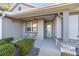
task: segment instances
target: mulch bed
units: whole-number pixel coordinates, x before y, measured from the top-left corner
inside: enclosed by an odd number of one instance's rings
[[[39,48],[35,48],[35,46],[30,52],[28,55],[29,56],[37,56],[39,52]]]
[[[70,53],[62,52],[61,52],[61,56],[75,56],[71,54]]]
[[[40,49],[38,48],[33,47],[33,48],[29,53],[29,54],[25,56],[37,56],[39,52]],[[16,55],[14,56],[21,56],[19,54],[19,50],[17,48],[16,51]]]

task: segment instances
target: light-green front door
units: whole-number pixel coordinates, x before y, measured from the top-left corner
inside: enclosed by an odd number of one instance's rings
[[[52,38],[53,34],[52,36],[52,22],[45,22],[45,38]]]

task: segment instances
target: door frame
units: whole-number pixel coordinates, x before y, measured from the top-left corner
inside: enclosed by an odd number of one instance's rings
[[[44,21],[44,38],[47,39],[52,39],[53,37],[53,21]],[[52,37],[50,38],[46,37],[46,22],[51,22],[52,24]]]

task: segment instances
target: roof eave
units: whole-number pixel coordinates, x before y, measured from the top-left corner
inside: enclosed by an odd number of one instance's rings
[[[11,17],[15,19],[18,19],[26,17],[31,17],[39,15],[49,14],[54,13],[63,12],[64,10],[68,10],[70,12],[77,12],[78,10],[79,9],[75,9],[79,7],[79,4],[73,3],[75,4],[67,4],[59,6],[54,6],[56,7],[52,6],[54,7],[51,6],[40,9],[38,8],[39,9],[34,9],[26,12],[26,11],[20,13],[8,14],[6,15],[10,17]],[[21,17],[20,18],[20,16],[21,16]]]

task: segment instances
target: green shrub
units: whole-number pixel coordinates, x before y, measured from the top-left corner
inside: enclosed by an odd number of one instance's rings
[[[12,37],[8,37],[6,38],[1,39],[8,42],[14,41],[12,40],[15,38]]]
[[[21,40],[16,43],[16,47],[19,48],[20,55],[27,55],[33,47],[33,44],[34,40],[32,39],[24,39],[22,40]]]
[[[0,45],[7,43],[9,42],[2,40],[0,40],[0,41]]]
[[[0,45],[0,56],[11,56],[15,55],[16,49],[14,45],[9,43],[5,43],[5,44]]]

